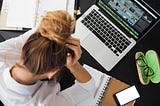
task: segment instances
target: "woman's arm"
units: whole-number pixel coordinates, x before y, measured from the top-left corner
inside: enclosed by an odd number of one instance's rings
[[[90,80],[91,79],[91,75],[80,65],[78,61],[81,56],[82,52],[80,45],[80,40],[76,38],[70,37],[67,41],[67,43],[69,44],[65,45],[75,53],[72,55],[69,54],[68,53],[66,66],[74,76],[76,80],[82,83],[84,83]]]
[[[74,66],[70,67],[70,72],[73,74],[77,81],[82,82],[80,83],[84,83],[90,80],[91,79],[91,75],[88,73],[86,69],[81,66],[82,65],[77,62]]]
[[[21,49],[26,39],[33,33],[34,33],[35,29],[31,29],[33,30],[28,31],[25,33],[17,37],[9,39],[5,41],[0,43],[0,62],[4,62],[8,64],[9,65],[14,64],[19,58],[21,53]]]

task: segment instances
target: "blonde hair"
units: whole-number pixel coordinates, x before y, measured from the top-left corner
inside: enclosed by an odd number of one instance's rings
[[[48,12],[44,18],[43,18],[39,27],[38,30],[42,36],[47,38],[51,40],[55,40],[57,42],[61,43],[65,43],[67,38],[72,34],[75,26],[75,19],[71,18],[71,16],[65,11],[55,11],[54,13],[52,12]]]
[[[23,63],[26,67],[30,71],[35,74],[41,74],[45,73],[49,71],[55,67],[64,67],[66,62],[66,58],[68,50],[68,49],[65,44],[66,44],[67,37],[68,38],[69,38],[73,32],[75,24],[75,19],[74,19],[65,11],[56,11],[52,12],[48,12],[41,22],[40,25],[35,33],[30,36],[24,45],[22,51],[22,55]]]

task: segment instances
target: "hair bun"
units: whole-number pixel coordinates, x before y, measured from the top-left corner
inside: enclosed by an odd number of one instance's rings
[[[53,40],[60,43],[66,43],[66,39],[72,34],[75,26],[75,19],[74,19],[70,16],[68,12],[60,10],[61,11],[48,12],[45,17],[44,16],[37,31],[44,37],[49,38],[47,39]]]

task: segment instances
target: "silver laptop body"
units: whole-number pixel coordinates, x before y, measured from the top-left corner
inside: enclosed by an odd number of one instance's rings
[[[77,21],[76,24],[75,32],[73,36],[79,38],[81,42],[81,46],[87,50],[94,59],[98,62],[108,71],[110,71],[127,53],[136,45],[137,41],[141,38],[159,21],[159,17],[158,13],[151,9],[149,10],[146,8],[151,8],[145,3],[147,7],[139,7],[141,6],[137,0],[136,2],[136,6],[135,3],[130,3],[130,0],[97,0],[95,4],[90,7]],[[142,23],[147,25],[149,25],[141,29],[141,23]],[[133,6],[129,7],[133,9],[129,9],[126,5],[131,5]],[[146,19],[147,15],[151,17],[151,19]],[[136,14],[135,9],[137,9],[137,13]],[[125,11],[125,14],[121,12]],[[122,18],[126,18],[123,21]],[[117,10],[117,6],[119,5],[118,9]],[[116,3],[118,4],[113,4]],[[131,12],[130,14],[128,13]],[[146,14],[145,16],[143,15]],[[134,16],[136,17],[131,17]],[[131,19],[126,19],[129,18]]]

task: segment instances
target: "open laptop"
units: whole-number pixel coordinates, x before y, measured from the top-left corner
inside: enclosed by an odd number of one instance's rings
[[[95,4],[90,7],[77,21],[74,35],[73,36],[80,38],[81,44],[81,46],[87,50],[90,54],[96,60],[108,71],[109,71],[127,54],[144,35],[159,22],[160,18],[160,15],[148,5],[148,4],[141,0],[96,0]]]

